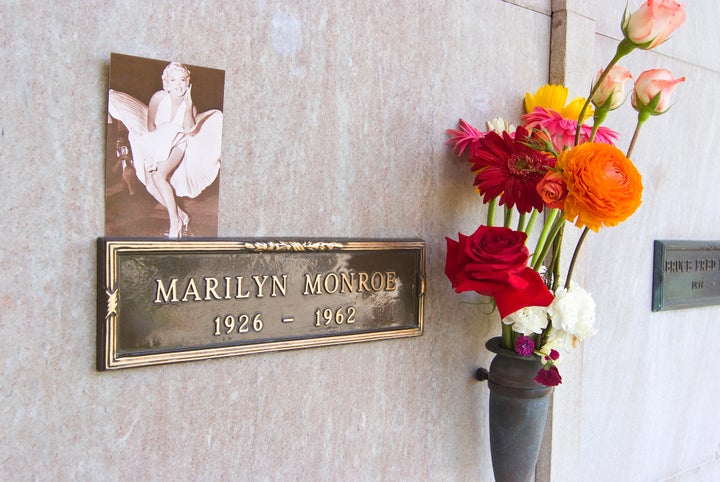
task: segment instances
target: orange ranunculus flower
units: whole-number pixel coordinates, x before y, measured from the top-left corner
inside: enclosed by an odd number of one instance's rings
[[[586,226],[596,232],[603,226],[614,226],[628,218],[640,206],[643,186],[641,176],[630,160],[618,149],[612,145],[600,143],[584,143],[561,153],[556,165],[563,173],[567,188],[567,194],[564,204],[565,218],[579,227]]]

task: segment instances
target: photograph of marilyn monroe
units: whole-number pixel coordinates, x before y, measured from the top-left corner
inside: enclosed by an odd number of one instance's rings
[[[222,110],[224,71],[184,65],[179,63],[112,54],[111,58],[108,100],[108,139],[106,181],[106,236],[160,236],[174,239],[192,236],[217,236],[218,198],[223,116]]]

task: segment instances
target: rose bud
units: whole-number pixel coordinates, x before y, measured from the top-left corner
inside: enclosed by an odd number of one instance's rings
[[[630,15],[624,14],[622,22],[622,30],[627,40],[637,47],[644,49],[651,49],[666,41],[669,37],[685,20],[684,7],[673,0],[647,0],[641,7]]]
[[[562,209],[567,192],[566,185],[560,172],[554,171],[549,171],[537,185],[537,191],[545,204],[549,208],[557,208]]]
[[[608,72],[596,90],[591,99],[592,103],[598,108],[606,110],[613,110],[619,107],[623,103],[625,96],[625,84],[632,78],[632,74],[626,69],[618,65],[614,65]],[[601,69],[596,76],[595,82],[596,84],[603,74],[603,69]]]
[[[674,79],[670,71],[663,69],[653,69],[644,72],[639,76],[635,83],[631,101],[633,106],[637,111],[646,113],[650,115],[658,115],[662,114],[668,110],[670,105],[671,96],[677,84],[685,81],[685,77]]]

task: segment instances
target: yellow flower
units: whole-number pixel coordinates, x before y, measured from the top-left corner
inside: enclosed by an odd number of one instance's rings
[[[555,85],[547,84],[541,87],[533,95],[526,91],[525,98],[525,109],[526,113],[531,113],[537,107],[541,107],[552,110],[560,114],[563,118],[577,121],[582,107],[585,102],[585,98],[577,97],[567,104],[568,94],[568,89],[561,85]],[[590,106],[586,111],[583,121],[593,114],[593,110]]]

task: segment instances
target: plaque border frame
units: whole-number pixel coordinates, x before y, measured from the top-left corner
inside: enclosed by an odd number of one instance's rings
[[[654,240],[653,247],[652,303],[651,310],[653,312],[711,306],[720,304],[720,296],[715,296],[691,298],[684,298],[680,300],[666,300],[664,296],[664,285],[665,281],[664,266],[665,257],[668,251],[720,251],[720,241],[670,240]]]
[[[98,270],[97,283],[98,306],[97,325],[97,367],[99,371],[219,358],[250,354],[356,343],[370,341],[421,336],[424,331],[424,311],[426,268],[426,241],[419,239],[355,239],[351,240],[303,239],[267,239],[259,238],[245,239],[225,238],[178,240],[100,237],[97,241]],[[419,256],[418,262],[417,323],[416,327],[287,340],[270,341],[219,347],[204,347],[146,354],[118,355],[117,346],[118,300],[118,257],[121,253],[134,252],[176,252],[181,253],[222,251],[247,252],[310,252],[386,250],[384,249],[417,249]]]

